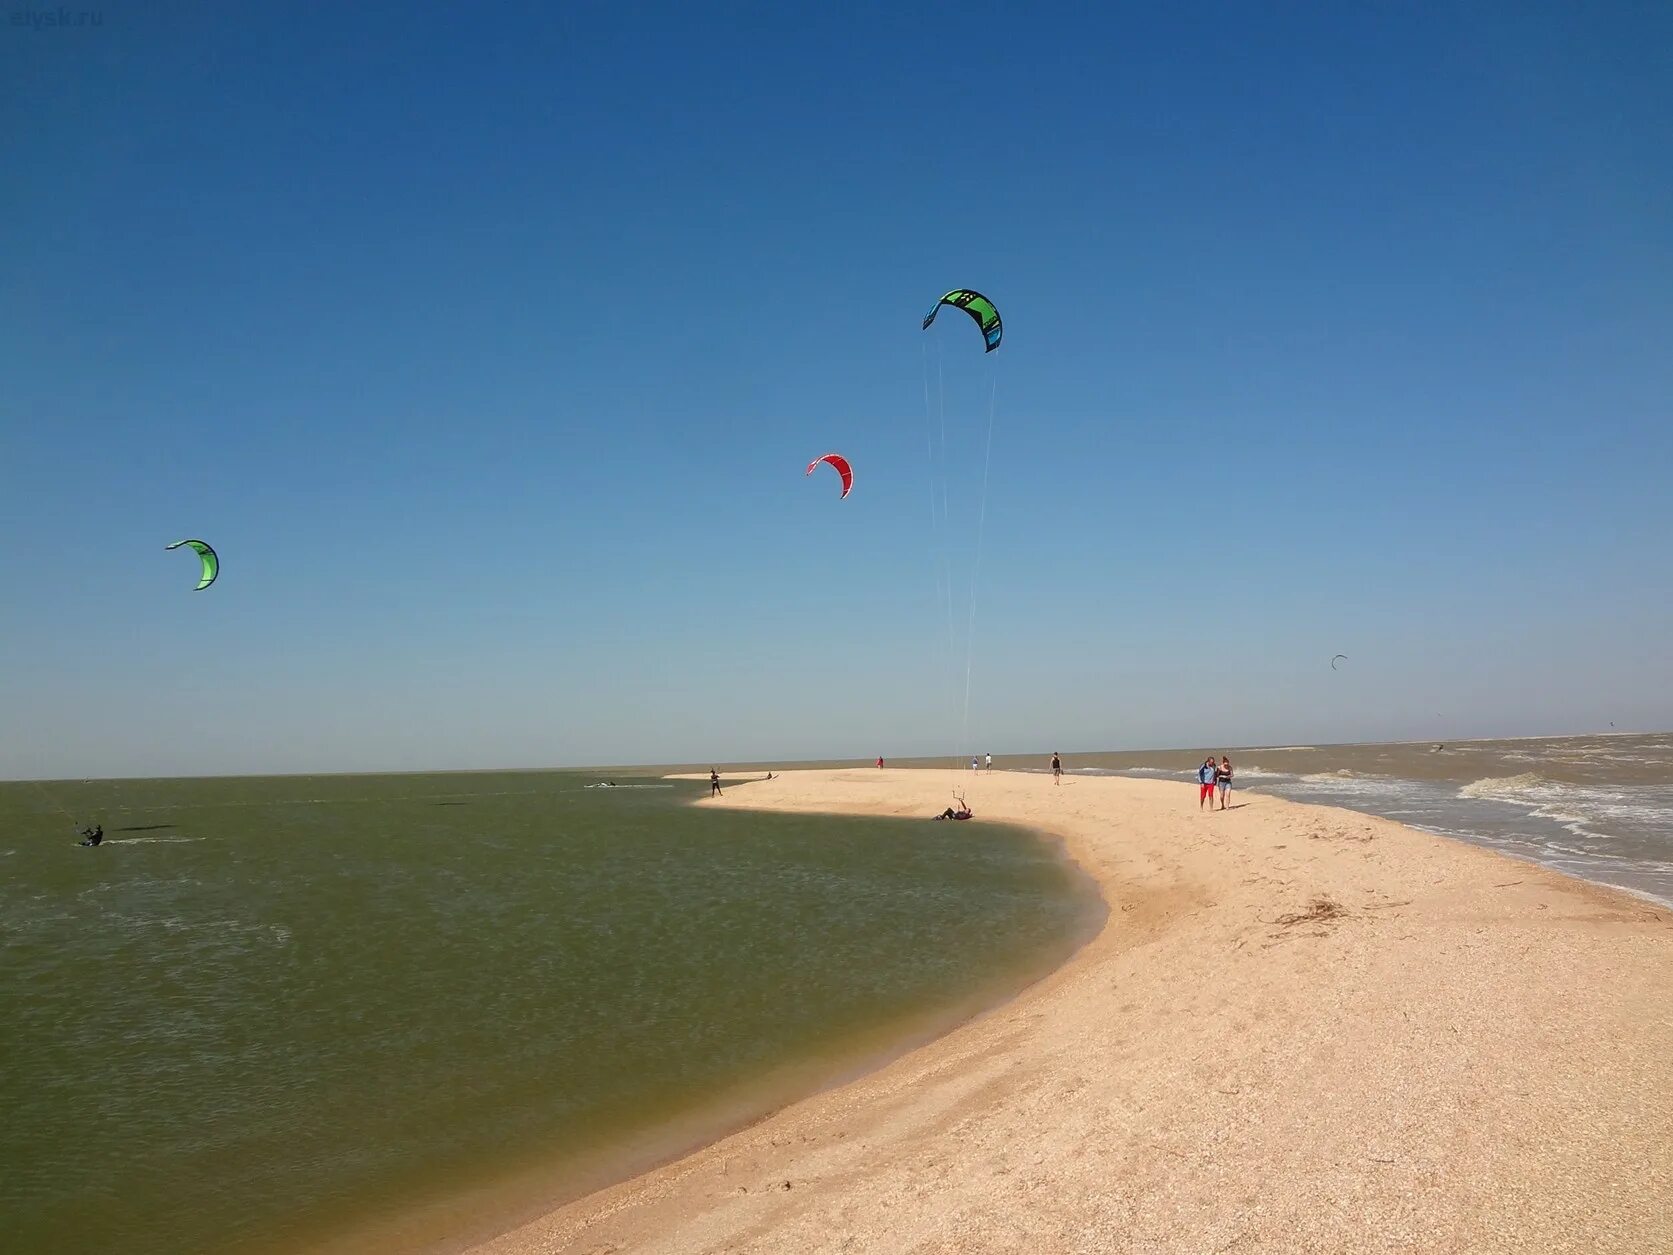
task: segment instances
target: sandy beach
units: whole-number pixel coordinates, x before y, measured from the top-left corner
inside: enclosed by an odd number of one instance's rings
[[[1061,839],[1109,904],[1106,927],[1064,966],[1008,1003],[853,1083],[803,1100],[695,1154],[565,1206],[475,1249],[488,1255],[546,1252],[1312,1252],[1673,1252],[1673,913],[1623,894],[1380,819],[1240,792],[1227,812],[1200,813],[1192,784],[1004,772],[851,769],[788,772],[764,783],[733,783],[703,806],[929,817],[963,787],[978,819],[1023,825]]]

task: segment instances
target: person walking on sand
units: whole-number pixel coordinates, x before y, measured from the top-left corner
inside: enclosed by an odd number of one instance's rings
[[[1211,755],[1198,770],[1199,790],[1199,811],[1212,800],[1215,789],[1217,769],[1214,759]]]
[[[1219,793],[1219,809],[1226,810],[1232,781],[1233,770],[1228,757],[1222,756],[1220,764],[1216,770],[1215,778]]]
[[[971,761],[971,769],[974,773],[979,770],[979,761],[977,758],[973,757]]]
[[[991,753],[985,753],[985,769],[989,772],[991,772],[993,765],[993,758]]]
[[[1054,780],[1054,785],[1060,785],[1060,780],[1062,772],[1062,768],[1060,758],[1057,752],[1054,752],[1051,759],[1051,769]]]
[[[711,768],[710,778],[711,788],[711,797],[719,795],[723,795],[721,790],[720,779],[716,770]]]
[[[877,769],[883,769],[885,765],[885,761],[883,757],[879,756],[876,762]]]

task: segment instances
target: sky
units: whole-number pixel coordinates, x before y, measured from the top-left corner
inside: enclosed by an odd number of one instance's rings
[[[1660,4],[931,5],[369,4],[314,9],[80,0],[101,7],[12,6],[0,31],[0,778],[488,768],[1428,739],[1673,727],[1673,582],[1665,571],[1673,489],[1673,8]],[[997,354],[957,309],[919,328],[937,295],[964,286],[991,296],[1006,322]],[[184,537],[220,550],[220,580],[197,593]],[[805,465],[834,449],[855,463],[853,495]]]

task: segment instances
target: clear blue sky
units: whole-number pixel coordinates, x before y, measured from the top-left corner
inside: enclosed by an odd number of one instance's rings
[[[1673,9],[1664,4],[906,5],[366,4],[315,8],[99,3],[100,26],[35,29],[7,11],[0,46],[0,776],[395,769],[1421,738],[1673,726],[1673,478]],[[998,397],[977,600],[969,741],[961,746],[964,655],[938,598],[924,378],[943,373],[958,634],[974,562],[989,379]],[[933,297],[961,285],[994,297],[1008,332],[994,359],[956,310],[919,331]],[[208,538],[224,557],[220,583],[199,594],[181,537]],[[831,448],[857,463],[853,496],[803,467]]]

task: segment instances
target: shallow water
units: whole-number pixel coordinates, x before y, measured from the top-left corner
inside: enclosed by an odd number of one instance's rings
[[[0,1055],[0,1204],[13,1250],[118,1250],[135,1253],[302,1249],[383,1216],[549,1162],[581,1173],[614,1148],[772,1069],[848,1039],[1014,987],[1059,961],[1086,927],[1085,884],[1040,841],[1006,828],[707,811],[682,805],[701,787],[588,789],[598,778],[569,772],[433,776],[98,782],[0,786],[0,995],[8,1014]],[[72,826],[97,820],[107,831],[103,848],[78,849]]]

